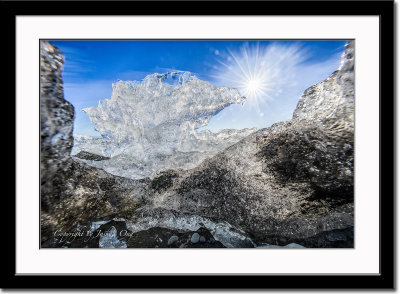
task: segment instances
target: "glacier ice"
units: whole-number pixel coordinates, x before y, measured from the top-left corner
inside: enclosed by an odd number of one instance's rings
[[[104,221],[92,222],[90,226],[90,230],[88,231],[92,232],[96,231],[100,226],[109,222],[111,221],[109,219],[108,221]]]
[[[118,233],[115,227],[113,225],[110,230],[101,234],[99,240],[99,248],[127,248],[127,244],[125,242],[118,239],[117,236]]]
[[[157,172],[172,169],[192,169],[199,165],[204,159],[209,158],[215,155],[220,151],[232,145],[251,134],[256,129],[250,129],[236,130],[230,129],[214,133],[207,130],[189,136],[175,147],[168,150],[163,148],[151,150],[148,150],[148,154],[141,152],[134,152],[134,144],[131,149],[128,144],[119,145],[104,139],[85,136],[75,136],[74,143],[73,156],[83,150],[96,154],[111,157],[111,159],[103,161],[98,161],[79,159],[92,166],[103,169],[112,174],[133,179],[137,179],[156,176]]]
[[[154,175],[159,171],[169,169],[188,169],[193,168],[207,158],[226,148],[252,133],[256,129],[230,130],[225,130],[215,133],[207,130],[199,131],[198,129],[207,125],[212,116],[216,114],[231,104],[243,104],[246,98],[240,95],[237,89],[225,87],[215,87],[211,83],[199,79],[190,72],[179,71],[162,74],[157,73],[146,76],[141,82],[135,81],[119,81],[113,84],[113,90],[111,98],[99,102],[98,106],[82,109],[89,117],[91,122],[103,138],[96,138],[85,136],[75,136],[74,148],[71,154],[76,154],[82,150],[109,157],[108,161],[85,161],[91,165],[103,169],[113,174],[136,179]]]
[[[174,143],[185,136],[187,132],[207,125],[211,117],[229,105],[236,103],[243,103],[245,100],[235,88],[215,87],[208,82],[199,79],[187,72],[170,72],[165,74],[156,74],[148,75],[141,83],[129,81],[119,81],[113,84],[112,98],[101,101],[97,107],[84,108],[96,130],[104,137],[120,144],[126,142],[134,142],[145,147],[152,144],[165,144]]]

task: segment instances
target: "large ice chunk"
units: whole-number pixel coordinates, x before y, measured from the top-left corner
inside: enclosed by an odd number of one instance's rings
[[[124,142],[133,142],[138,145],[145,146],[153,144],[159,144],[166,145],[178,142],[189,132],[208,124],[211,117],[229,105],[244,102],[245,98],[240,95],[237,89],[224,87],[216,87],[208,82],[200,80],[188,72],[168,72],[170,73],[148,75],[141,83],[129,81],[119,81],[113,84],[112,98],[101,101],[97,107],[84,108],[83,110],[89,117],[96,130],[104,137],[120,144]]]
[[[147,149],[147,152],[139,152],[136,144],[116,144],[109,140],[84,136],[75,136],[74,143],[73,155],[81,151],[85,151],[104,156],[112,157],[111,159],[102,161],[87,160],[79,159],[92,166],[103,169],[112,174],[133,179],[138,179],[148,177],[153,177],[157,172],[172,169],[181,169],[188,170],[196,167],[205,159],[213,156],[251,134],[257,129],[245,129],[239,130],[231,129],[227,129],[216,133],[207,130],[190,134],[183,139],[174,146],[168,149],[164,146],[153,145],[152,149]]]
[[[216,87],[208,82],[199,79],[189,72],[179,72],[147,75],[141,82],[121,81],[113,84],[112,98],[101,101],[97,107],[91,107],[83,109],[88,115],[93,125],[103,138],[95,138],[83,136],[75,136],[74,148],[72,153],[76,154],[82,150],[112,158],[106,161],[86,161],[91,165],[105,170],[113,174],[136,179],[155,175],[158,171],[170,169],[189,169],[195,167],[207,158],[226,148],[252,133],[256,129],[232,130],[223,130],[217,133],[206,131],[197,131],[201,127],[206,126],[212,116],[231,104],[243,103],[246,99],[240,95],[237,89],[224,87]]]

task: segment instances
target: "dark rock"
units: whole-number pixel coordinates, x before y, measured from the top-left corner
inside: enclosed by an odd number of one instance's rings
[[[173,178],[175,178],[179,175],[174,171],[170,170],[168,171],[162,172],[152,180],[151,185],[152,189],[156,191],[162,191],[166,189],[171,187],[173,184]]]
[[[48,209],[49,202],[53,197],[53,184],[51,180],[58,172],[63,172],[67,170],[69,166],[70,152],[73,145],[73,139],[72,135],[74,115],[74,108],[69,102],[64,99],[62,77],[62,69],[64,58],[59,49],[52,45],[46,41],[40,41],[40,60],[41,64],[40,71],[40,98],[41,152],[40,156],[41,166],[41,201],[42,209]]]
[[[156,246],[159,248],[224,248],[223,244],[217,241],[213,243],[208,242],[200,243],[191,243],[190,240],[192,235],[201,233],[206,236],[212,236],[210,232],[206,229],[202,228],[196,232],[190,231],[183,232],[171,229],[164,228],[158,227],[154,227],[149,229],[133,233],[127,241],[128,248],[155,248]],[[179,239],[169,245],[170,238],[175,236]]]
[[[354,246],[354,227],[350,227],[345,229],[337,229],[329,231],[325,231],[313,236],[304,239],[298,240],[298,243],[308,248],[349,248]]]
[[[178,241],[179,238],[175,235],[174,235],[168,239],[168,245],[171,245],[177,241]]]
[[[266,135],[260,138],[264,143],[261,153],[265,161],[268,172],[272,172],[277,180],[283,184],[290,183],[309,183],[315,192],[315,196],[321,196],[326,198],[331,197],[338,198],[346,195],[350,201],[353,197],[353,164],[354,154],[353,150],[354,142],[353,137],[348,134],[340,136],[325,131],[315,126],[302,124],[299,126],[295,121],[274,126]]]
[[[199,242],[200,236],[198,233],[194,233],[191,238],[191,242],[194,244]]]
[[[97,161],[109,160],[110,158],[111,157],[100,156],[102,155],[95,154],[85,151],[81,151],[77,154],[73,156],[81,159]]]

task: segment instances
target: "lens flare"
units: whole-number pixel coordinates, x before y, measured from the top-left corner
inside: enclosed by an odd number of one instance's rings
[[[271,43],[266,46],[260,46],[260,43],[256,43],[252,48],[247,44],[242,47],[238,52],[229,51],[224,55],[220,52],[218,56],[220,66],[216,68],[216,73],[214,77],[218,85],[223,86],[235,87],[239,90],[241,94],[247,98],[247,103],[258,106],[261,103],[273,100],[277,92],[278,94],[288,81],[293,78],[297,70],[297,65],[306,59],[306,54],[298,45],[283,45],[275,43]]]

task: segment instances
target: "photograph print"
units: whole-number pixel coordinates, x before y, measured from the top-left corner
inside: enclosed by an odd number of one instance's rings
[[[55,40],[40,40],[40,243],[42,248],[248,248],[299,250],[309,248],[354,248],[354,123],[355,109],[354,74],[354,40]]]

